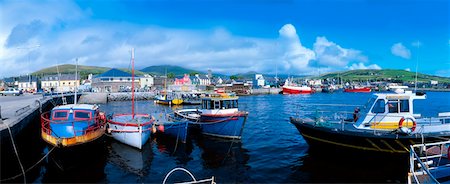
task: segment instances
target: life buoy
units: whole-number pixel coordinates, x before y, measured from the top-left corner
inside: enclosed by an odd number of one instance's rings
[[[411,128],[411,132],[415,132],[413,131],[415,130],[417,125],[415,120],[409,117],[406,118],[402,117],[399,122],[399,128],[402,128],[403,126],[403,122],[406,120],[411,120],[413,122],[413,126]]]

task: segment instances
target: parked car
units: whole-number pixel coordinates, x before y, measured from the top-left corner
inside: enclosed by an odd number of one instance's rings
[[[22,91],[14,88],[9,88],[5,90],[0,92],[1,96],[5,96],[9,95],[16,96],[22,95],[23,93]]]

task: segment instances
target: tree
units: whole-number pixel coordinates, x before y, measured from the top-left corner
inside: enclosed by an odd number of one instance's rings
[[[238,76],[234,75],[233,75],[229,77],[231,78],[230,79],[234,80],[238,79]]]
[[[199,72],[190,72],[189,75],[192,76],[196,76],[194,75],[199,74]]]
[[[171,72],[172,73],[168,73],[167,75],[167,78],[175,78],[175,74]]]

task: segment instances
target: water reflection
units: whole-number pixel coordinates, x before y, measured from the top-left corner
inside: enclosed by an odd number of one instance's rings
[[[186,143],[183,143],[173,137],[161,134],[158,134],[155,138],[152,144],[156,144],[156,146],[159,152],[163,153],[175,158],[176,164],[179,165],[186,165],[189,161],[193,160],[191,154],[193,150],[193,145],[191,140],[187,139]]]
[[[98,182],[104,180],[105,176],[104,168],[105,168],[107,157],[107,150],[104,142],[103,141],[97,144],[92,143],[72,148],[56,149],[50,154],[46,160],[46,169],[43,177],[42,182]]]
[[[137,149],[121,143],[116,141],[111,141],[108,147],[109,156],[108,157],[108,162],[118,167],[127,172],[135,174],[141,177],[147,175],[147,171],[150,169],[151,163],[153,159],[153,154],[150,142],[149,142],[143,146],[142,150]]]
[[[204,170],[213,170],[215,174],[216,180],[219,183],[227,183],[231,182],[236,183],[249,182],[249,177],[250,177],[248,172],[250,168],[248,165],[249,156],[248,151],[242,147],[242,143],[239,141],[226,140],[205,136],[198,136],[195,140],[198,147],[202,150],[201,157],[203,161],[203,166]]]
[[[378,157],[374,155],[355,154],[347,155],[337,153],[323,148],[320,152],[309,150],[307,154],[298,158],[296,162],[291,168],[291,173],[286,182],[292,183],[305,182],[334,183],[362,182],[393,183],[405,182],[407,170],[407,166],[406,166],[407,160],[403,158],[393,159],[389,159],[386,157]]]

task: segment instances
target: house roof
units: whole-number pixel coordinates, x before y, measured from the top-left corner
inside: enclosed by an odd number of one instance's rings
[[[41,81],[54,81],[63,80],[61,81],[66,80],[75,80],[75,75],[73,74],[61,74],[60,76],[58,75],[46,75],[43,77],[42,77]],[[79,74],[77,77],[78,81],[80,78]]]
[[[95,78],[108,77],[132,77],[131,73],[125,72],[115,68],[111,69],[99,75],[95,76]],[[135,77],[137,77],[136,75]]]
[[[34,76],[23,76],[19,77],[18,81],[21,82],[38,81],[36,80],[38,79]]]

